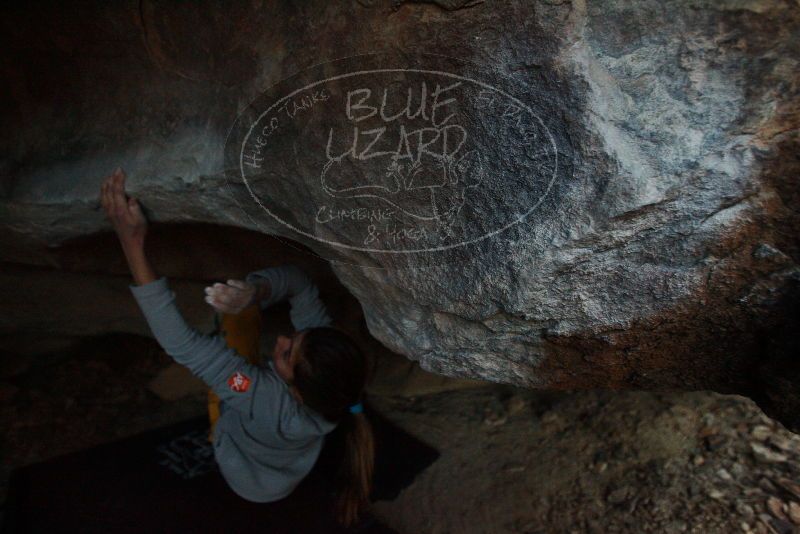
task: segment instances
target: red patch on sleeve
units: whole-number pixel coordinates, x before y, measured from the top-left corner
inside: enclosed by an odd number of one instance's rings
[[[231,390],[242,393],[247,391],[249,387],[251,382],[250,378],[242,373],[237,371],[228,380],[228,384]]]

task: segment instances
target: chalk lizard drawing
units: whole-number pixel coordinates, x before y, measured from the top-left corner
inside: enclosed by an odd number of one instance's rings
[[[346,166],[342,158],[330,159],[325,165],[320,176],[321,187],[329,195],[335,198],[377,198],[393,206],[408,216],[421,221],[431,221],[436,223],[438,228],[448,235],[452,235],[452,226],[457,216],[466,203],[468,189],[474,189],[484,181],[484,168],[479,154],[475,149],[465,153],[459,157],[448,156],[420,158],[410,163],[402,162],[400,157],[390,156],[390,160],[383,173],[389,186],[372,184],[335,188],[329,183],[334,180],[333,172],[337,170],[341,172]]]

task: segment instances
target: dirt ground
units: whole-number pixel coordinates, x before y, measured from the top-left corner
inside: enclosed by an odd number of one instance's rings
[[[800,438],[765,416],[749,399],[710,393],[586,392],[543,393],[499,385],[447,379],[429,374],[405,360],[381,363],[367,401],[382,414],[440,451],[441,456],[392,502],[375,502],[374,514],[402,533],[696,532],[701,534],[738,532],[781,533],[800,532]],[[45,355],[28,356],[5,353],[0,357],[0,411],[2,467],[0,474],[0,500],[5,500],[8,476],[13,468],[205,414],[206,398],[203,385],[177,367],[152,339],[130,334],[93,336]]]
[[[395,422],[443,452],[441,457],[392,503],[375,503],[376,514],[401,532],[553,533],[558,532],[652,532],[665,533],[800,532],[800,438],[771,421],[749,399],[703,392],[666,394],[642,392],[590,392],[546,394],[500,386],[488,388],[446,392],[414,398],[374,398],[375,405]]]

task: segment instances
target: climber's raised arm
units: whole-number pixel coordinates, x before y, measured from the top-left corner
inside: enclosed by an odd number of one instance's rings
[[[252,272],[247,275],[246,281],[257,285],[266,283],[270,289],[266,299],[259,301],[262,309],[274,303],[279,302],[288,298],[291,306],[290,318],[296,330],[301,330],[307,328],[321,326],[330,326],[332,322],[326,307],[319,297],[319,290],[308,275],[296,265],[288,264]]]
[[[147,221],[136,199],[127,197],[125,190],[125,173],[118,167],[110,176],[105,179],[101,187],[100,200],[107,216],[116,231],[135,281],[140,286],[155,281],[157,277],[144,252],[144,243],[147,230]]]
[[[240,356],[219,336],[202,334],[188,325],[175,304],[175,294],[171,290],[165,277],[158,278],[146,257],[144,250],[147,222],[136,200],[127,198],[124,189],[124,174],[119,168],[105,180],[101,188],[101,202],[118,235],[134,278],[137,285],[130,288],[154,336],[163,349],[177,362],[185,366],[196,376],[205,381],[219,397],[233,407],[247,412],[252,411],[255,391],[259,391],[262,399],[270,399],[269,406],[276,406],[281,395],[280,380],[275,374],[260,374],[255,366]]]

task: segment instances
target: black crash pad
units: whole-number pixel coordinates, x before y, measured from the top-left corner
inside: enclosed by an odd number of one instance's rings
[[[315,467],[289,497],[272,503],[253,503],[238,496],[228,487],[218,470],[208,440],[208,421],[205,416],[17,469],[11,474],[3,532],[9,534],[21,532],[229,532],[312,533],[339,532],[387,533],[393,531],[368,515],[356,526],[346,531],[337,527],[332,517],[333,473],[341,451],[341,437],[336,430],[330,435]],[[376,464],[372,501],[392,499],[439,456],[437,452],[365,406],[376,436]]]

